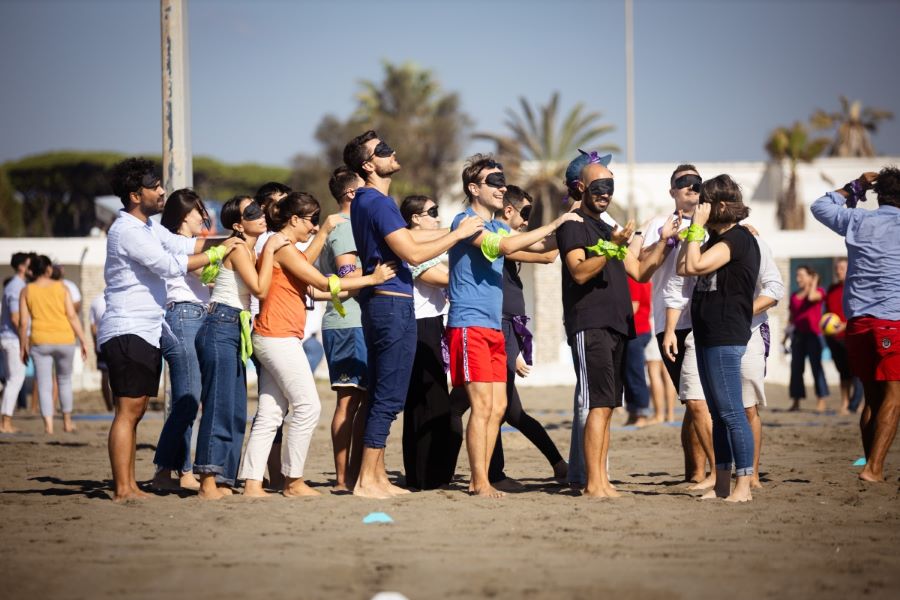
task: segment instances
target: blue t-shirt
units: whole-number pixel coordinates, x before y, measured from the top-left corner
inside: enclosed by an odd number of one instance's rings
[[[381,285],[365,288],[360,292],[359,301],[364,302],[370,298],[375,289],[385,291],[413,295],[413,279],[407,264],[400,259],[390,248],[384,238],[388,235],[407,226],[393,198],[385,195],[376,189],[368,187],[363,187],[358,189],[351,205],[351,225],[358,255],[365,275],[371,274],[379,263],[394,262],[398,265],[396,276]]]
[[[26,282],[15,274],[3,290],[2,305],[2,322],[0,322],[0,337],[18,339],[18,331],[11,319],[11,314],[15,312],[19,312],[19,302],[22,289],[26,286]]]
[[[501,326],[503,295],[503,256],[492,262],[483,255],[480,248],[472,245],[472,239],[477,238],[479,234],[457,243],[449,251],[449,264],[450,268],[449,289],[451,303],[448,318],[448,327],[481,327],[500,330]],[[485,221],[484,231],[495,233],[502,229],[509,232],[510,228],[505,224],[497,220]],[[465,216],[478,216],[470,206],[464,212],[456,215],[450,228],[454,231]]]

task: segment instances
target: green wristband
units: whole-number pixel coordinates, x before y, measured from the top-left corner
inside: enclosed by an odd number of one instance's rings
[[[338,296],[341,291],[341,280],[336,274],[331,274],[328,279],[329,289],[333,306],[338,314],[342,317],[346,317],[346,311],[341,302]]]
[[[706,233],[705,229],[701,226],[697,224],[692,224],[686,229],[687,233],[684,239],[688,242],[703,242],[706,237]]]
[[[227,248],[223,245],[218,245],[208,248],[204,253],[209,259],[210,264],[221,262],[225,256],[227,252]]]
[[[501,239],[510,235],[508,231],[504,229],[500,229],[498,232],[486,234],[482,241],[481,246],[482,253],[486,259],[492,262],[496,260],[501,256],[500,247]]]
[[[595,245],[584,248],[598,255],[603,256],[609,259],[623,260],[627,256],[628,250],[627,246],[623,245],[620,246],[609,241],[600,239]]]

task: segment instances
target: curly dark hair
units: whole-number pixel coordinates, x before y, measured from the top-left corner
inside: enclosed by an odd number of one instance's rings
[[[900,207],[900,170],[896,167],[890,166],[882,169],[879,173],[873,188],[877,195],[879,204],[888,204],[894,206]]]
[[[139,192],[142,186],[142,178],[149,173],[159,176],[159,171],[155,163],[142,157],[130,157],[114,165],[109,172],[109,181],[114,194],[121,200],[125,208],[129,207],[131,193]]]

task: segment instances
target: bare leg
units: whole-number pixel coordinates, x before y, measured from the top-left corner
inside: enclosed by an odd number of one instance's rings
[[[750,408],[745,408],[745,412],[752,431],[754,442],[754,473],[750,480],[750,488],[761,488],[762,485],[759,479],[759,463],[762,441],[762,433],[761,422],[758,410],[758,406],[754,406]]]
[[[384,456],[386,455],[383,449],[379,456],[379,467],[377,471],[380,483],[390,492],[392,496],[407,494],[411,493],[410,490],[400,487],[392,483],[387,476]]]
[[[703,477],[697,484],[688,489],[697,490],[710,489],[715,483],[715,471],[713,467],[715,460],[712,439],[712,422],[706,402],[701,400],[688,400],[685,409],[692,412],[692,423],[697,445],[695,451],[702,452],[703,456],[699,461],[695,473]],[[710,474],[706,477],[705,462],[710,464]]]
[[[353,489],[359,474],[362,457],[363,441],[365,430],[367,413],[366,406],[368,396],[366,392],[360,390],[360,402],[353,419],[352,437],[351,442],[348,468],[346,474],[346,484],[348,489]]]
[[[662,373],[664,369],[662,361],[648,361],[646,365],[650,386],[651,399],[654,409],[654,417],[648,421],[651,423],[661,423],[664,419],[664,408],[666,389]]]
[[[840,384],[841,392],[841,405],[839,413],[842,417],[850,414],[849,407],[850,398],[852,390],[853,382],[851,378],[846,380],[842,380]]]
[[[821,414],[825,412],[827,408],[826,400],[824,397],[820,397],[817,399],[816,412]]]
[[[273,489],[278,489],[283,487],[284,483],[284,477],[281,472],[282,463],[281,459],[282,449],[282,443],[273,443],[267,461],[267,470],[269,478],[269,486]]]
[[[606,457],[604,453],[604,446],[608,450],[607,433],[609,429],[609,423],[613,412],[611,408],[592,408],[589,412],[585,426],[584,453],[587,478],[587,484],[583,492],[585,496],[602,498],[610,497],[610,489],[606,464]]]
[[[218,500],[223,498],[225,494],[216,484],[215,474],[208,474],[200,474],[200,487],[198,497],[204,500]]]
[[[464,385],[470,402],[471,412],[466,431],[466,443],[471,472],[470,493],[478,495],[497,498],[504,495],[491,485],[488,478],[488,465],[505,408],[505,384],[502,385],[502,401],[496,403],[503,406],[497,419],[494,395],[498,388],[491,382],[469,382]]]
[[[888,381],[881,384],[882,396],[871,401],[867,393],[867,406],[871,405],[871,419],[869,427],[872,431],[871,445],[866,465],[859,475],[859,479],[870,482],[881,482],[885,481],[883,471],[884,461],[895,437],[900,417],[900,381]]]
[[[108,411],[114,411],[114,406],[113,399],[109,379],[108,371],[102,369],[101,374],[101,386],[104,402]]]
[[[665,383],[666,393],[666,422],[675,422],[675,403],[678,397],[678,393],[666,369],[663,369],[663,378]]]
[[[76,427],[73,421],[71,413],[63,413],[63,422],[64,432],[71,433],[76,431]]]
[[[6,415],[2,415],[2,424],[0,424],[0,433],[18,433],[19,429],[15,428],[12,424],[12,416]]]
[[[272,495],[263,489],[262,481],[260,480],[246,479],[244,485],[244,489],[243,496],[250,497],[271,497]]]
[[[137,487],[134,469],[134,461],[137,426],[146,410],[149,399],[148,395],[141,397],[124,397],[116,398],[116,412],[109,432],[108,447],[114,482],[114,501],[120,502],[130,499],[145,498],[149,496]]]
[[[51,435],[54,433],[54,429],[53,416],[49,415],[50,416],[44,416],[42,417],[44,425],[44,432]]]
[[[335,488],[339,490],[348,490],[347,474],[350,458],[355,419],[360,403],[356,388],[344,388],[338,388],[336,405],[331,426],[331,431],[336,478]]]

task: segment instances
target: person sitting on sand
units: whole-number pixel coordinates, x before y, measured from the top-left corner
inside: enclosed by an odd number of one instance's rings
[[[811,209],[816,219],[837,233],[845,237],[849,260],[844,297],[844,311],[849,320],[846,329],[846,343],[852,371],[863,382],[866,400],[860,422],[866,465],[858,476],[862,481],[884,482],[884,461],[894,439],[900,418],[900,237],[897,233],[900,222],[900,170],[894,167],[886,167],[878,173],[866,172],[840,189],[828,193],[814,202]],[[879,207],[875,210],[856,209],[856,202],[865,200],[865,191],[872,188],[877,193]]]

